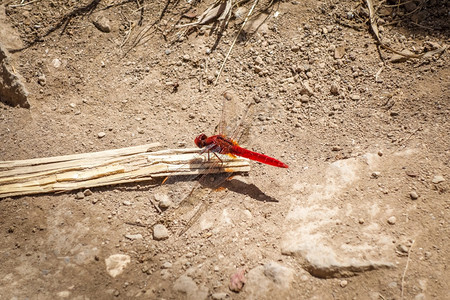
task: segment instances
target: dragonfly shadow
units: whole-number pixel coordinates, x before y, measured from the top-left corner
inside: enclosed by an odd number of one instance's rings
[[[266,194],[254,184],[250,184],[245,182],[238,179],[232,179],[224,182],[221,186],[231,191],[241,194],[246,195],[258,201],[265,202],[278,202],[280,201],[273,197]]]

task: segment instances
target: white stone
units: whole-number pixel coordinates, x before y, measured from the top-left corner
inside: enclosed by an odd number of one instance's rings
[[[115,277],[121,274],[126,267],[131,261],[131,259],[129,255],[121,254],[114,254],[105,259],[106,269],[109,275],[114,278]]]

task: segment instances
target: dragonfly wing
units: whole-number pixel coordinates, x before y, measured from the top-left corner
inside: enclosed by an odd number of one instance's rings
[[[248,113],[248,109],[249,105],[239,97],[234,95],[230,92],[226,92],[222,95],[224,96],[222,108],[221,118],[217,127],[216,133],[225,135],[234,139],[240,128],[243,121],[246,117]]]

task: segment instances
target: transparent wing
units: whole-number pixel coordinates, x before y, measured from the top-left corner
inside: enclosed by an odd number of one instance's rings
[[[221,118],[215,132],[222,134],[240,142],[248,140],[251,127],[251,122],[254,113],[253,108],[253,102],[246,101],[230,92],[223,92],[223,104]]]

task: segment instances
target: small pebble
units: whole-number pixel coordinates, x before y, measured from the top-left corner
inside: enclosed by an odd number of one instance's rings
[[[106,136],[106,133],[104,132],[100,132],[97,134],[98,138],[102,138]]]
[[[160,224],[158,224],[153,227],[153,238],[156,240],[164,240],[168,238],[169,237],[169,233],[167,229],[164,225]]]
[[[173,202],[168,198],[165,198],[160,201],[159,202],[158,206],[162,209],[166,209],[172,206]]]
[[[125,235],[126,238],[132,240],[138,240],[143,238],[144,237],[140,234],[129,234]]]
[[[360,95],[355,94],[351,94],[353,95],[350,95],[350,99],[354,101],[359,101],[361,99]]]
[[[83,193],[85,196],[89,196],[93,194],[91,190],[89,189],[87,189],[83,191]]]
[[[365,220],[361,218],[358,220],[359,224],[364,224],[365,222]]]
[[[83,192],[78,192],[75,197],[77,199],[84,199],[85,196]]]
[[[404,253],[408,253],[408,251],[409,251],[407,246],[403,244],[398,244],[397,247],[396,247],[399,252]]]
[[[348,285],[348,281],[346,280],[341,280],[340,282],[340,286],[343,288],[347,286]]]
[[[168,262],[164,262],[162,266],[163,269],[168,269],[172,268],[172,263]]]
[[[333,95],[339,95],[339,85],[338,87],[337,83],[332,83],[332,84],[330,88],[330,93]]]
[[[437,184],[442,182],[445,181],[444,177],[440,175],[436,175],[432,180],[432,183]]]
[[[45,86],[46,84],[46,76],[43,74],[41,74],[38,78],[38,84],[42,85],[40,86]]]
[[[382,172],[374,172],[371,174],[371,178],[376,179],[380,177],[381,173]]]
[[[343,150],[343,148],[339,146],[333,146],[332,149],[332,151],[339,151]]]
[[[417,192],[413,191],[411,191],[410,194],[409,193],[411,199],[413,200],[417,200],[419,196],[418,196]]]
[[[378,156],[381,156],[379,157],[383,156],[383,152],[381,150],[379,151],[378,152]]]
[[[212,299],[216,300],[220,300],[225,299],[229,296],[225,293],[223,292],[221,293],[215,293],[211,295]]]
[[[396,217],[394,216],[390,216],[392,217],[389,217],[387,221],[389,223],[387,224],[394,225],[396,222]]]
[[[61,66],[61,61],[57,58],[56,58],[52,60],[52,63],[53,67],[58,68]]]
[[[130,201],[126,200],[124,202],[123,200],[123,205],[127,206],[131,206],[132,204]]]

